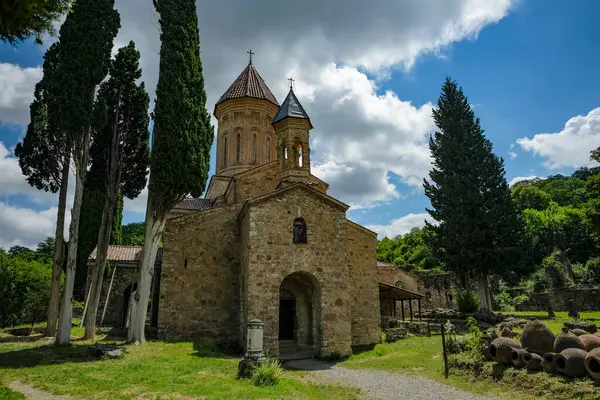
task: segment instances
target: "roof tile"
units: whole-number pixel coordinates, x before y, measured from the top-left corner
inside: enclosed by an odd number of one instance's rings
[[[249,97],[268,100],[274,104],[279,106],[279,103],[262,78],[252,64],[248,64],[248,65],[216,103],[215,107],[223,101],[236,98]]]

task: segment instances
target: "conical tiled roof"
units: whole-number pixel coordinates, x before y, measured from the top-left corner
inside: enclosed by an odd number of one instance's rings
[[[215,111],[217,105],[229,99],[249,97],[268,100],[279,107],[279,104],[275,97],[259,74],[250,62],[247,66],[218,101],[215,106]]]
[[[286,98],[280,108],[277,114],[272,122],[273,124],[287,117],[307,119],[312,129],[312,124],[309,117],[302,106],[291,88]]]

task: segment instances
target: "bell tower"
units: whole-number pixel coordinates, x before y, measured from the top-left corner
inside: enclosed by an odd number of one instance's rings
[[[293,91],[293,79],[290,78],[290,89],[286,98],[280,108],[272,123],[277,137],[277,158],[279,162],[278,181],[278,186],[284,186],[299,182],[308,183],[310,175],[310,159],[309,132],[313,127],[307,114]]]

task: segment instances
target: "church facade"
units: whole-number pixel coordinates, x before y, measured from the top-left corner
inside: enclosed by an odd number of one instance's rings
[[[213,113],[219,122],[216,140],[216,174],[211,177],[204,199],[185,199],[171,212],[165,228],[161,270],[157,320],[159,336],[166,339],[204,338],[245,347],[247,322],[256,318],[264,322],[264,344],[267,355],[278,356],[283,346],[291,346],[325,356],[330,354],[351,355],[353,346],[369,345],[380,341],[380,294],[376,256],[376,234],[346,218],[348,205],[328,195],[328,184],[311,174],[310,139],[311,121],[292,89],[280,105],[251,62],[217,102]]]

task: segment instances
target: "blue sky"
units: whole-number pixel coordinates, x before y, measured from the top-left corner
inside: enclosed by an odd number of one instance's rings
[[[296,41],[297,58],[286,46],[279,46],[269,29],[280,29],[282,34],[292,36],[293,24],[261,28],[255,36],[229,32],[231,38],[223,37],[222,25],[210,23],[210,12],[231,15],[223,5],[199,14],[204,71],[211,112],[215,101],[245,66],[241,48],[257,48],[256,66],[278,98],[283,101],[286,83],[282,78],[291,72],[297,76],[297,95],[313,119],[314,171],[331,183],[331,193],[353,206],[350,218],[382,234],[395,235],[422,224],[428,202],[419,184],[427,168],[413,160],[418,152],[426,152],[428,103],[435,103],[445,76],[449,75],[463,87],[497,153],[505,159],[507,179],[571,172],[575,167],[589,164],[588,151],[600,145],[600,98],[600,76],[597,72],[600,59],[595,43],[600,34],[600,25],[596,23],[600,2],[583,0],[577,2],[524,0],[495,0],[495,8],[474,0],[455,0],[454,12],[432,14],[431,10],[398,10],[416,13],[414,25],[401,28],[370,26],[353,31],[352,43],[345,45],[343,27],[337,29],[327,16],[312,23],[322,31],[331,30],[326,39],[310,34],[311,24],[306,25],[305,42]],[[26,122],[19,113],[25,115],[43,58],[44,48],[27,41],[15,46],[0,43],[0,104],[0,142],[11,151],[24,133]],[[354,123],[366,130],[355,137],[344,130],[344,115],[330,105],[349,93],[356,93],[360,86],[365,101],[357,101],[355,115],[389,90],[395,94],[395,106],[408,106],[407,119],[414,118],[422,133],[409,139],[411,126],[385,132],[391,143],[398,141],[415,146],[414,154],[399,156],[380,144],[382,158],[396,159],[399,164],[375,165],[377,150],[355,161],[343,141],[368,146],[369,137],[382,132],[367,123],[372,120],[366,110],[364,120]],[[52,230],[53,198],[26,188],[21,177],[15,175],[15,160],[0,148],[0,165],[5,171],[0,178],[0,228],[15,229],[14,237],[0,235],[0,247],[15,244],[31,245],[40,237]],[[133,37],[142,49],[144,76],[153,97],[158,57],[144,49],[157,49],[156,41],[132,22],[135,14],[116,1],[124,23],[116,46]],[[124,222],[143,220],[143,198],[125,208]],[[466,32],[453,32],[447,39],[435,26],[462,26]],[[469,22],[476,11],[489,14],[477,24]],[[476,4],[482,10],[455,10],[459,4]],[[364,185],[364,194],[348,187],[352,179]],[[218,47],[238,47],[224,60]],[[331,89],[331,76],[341,77],[339,87]],[[33,219],[26,227],[10,228],[28,218]],[[386,42],[386,35],[399,42],[398,46]],[[309,56],[302,54],[310,37]],[[375,59],[384,52],[390,53],[384,61]],[[360,18],[349,13],[337,18]],[[415,54],[406,55],[407,50],[417,47]],[[331,49],[331,53],[319,52],[320,48]],[[347,171],[335,170],[341,163]],[[372,38],[381,35],[381,44]],[[242,22],[245,11],[238,10]],[[355,87],[347,82],[355,77]],[[570,119],[569,130],[562,132]],[[388,125],[398,124],[390,119]]]

